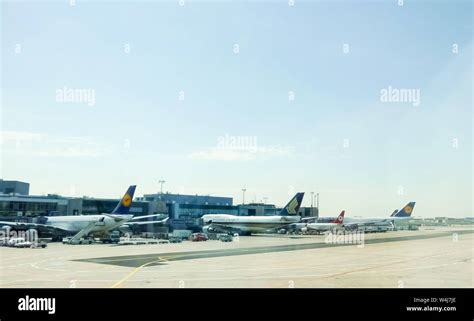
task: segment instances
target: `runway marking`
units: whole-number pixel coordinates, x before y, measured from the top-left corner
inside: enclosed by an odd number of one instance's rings
[[[282,271],[284,275],[273,276],[267,275],[254,276],[250,275],[239,277],[195,277],[179,278],[175,278],[176,276],[171,269],[167,270],[160,266],[156,268],[151,268],[150,265],[154,262],[146,262],[150,264],[147,269],[140,270],[141,274],[141,278],[136,275],[131,276],[125,281],[130,283],[125,286],[123,282],[119,287],[126,286],[140,286],[140,282],[146,282],[151,280],[151,282],[165,282],[161,286],[168,284],[166,282],[179,280],[190,281],[190,287],[199,286],[195,284],[191,285],[193,280],[201,282],[208,281],[216,281],[218,280],[235,282],[249,280],[279,280],[283,278],[287,279],[289,278],[297,280],[303,277],[310,277],[315,279],[323,279],[330,280],[331,274],[320,271],[324,273],[310,273],[315,271],[311,271],[312,267],[299,270],[295,270],[291,267],[286,267],[287,272]],[[378,273],[379,269],[383,273],[390,272],[388,273],[404,271],[406,270],[440,268],[439,267],[451,265],[458,265],[462,263],[472,264],[472,260],[471,258],[464,262],[455,262],[448,264],[419,266],[416,268],[402,267],[406,264],[399,263],[403,266],[399,269],[386,270],[385,264],[381,264],[378,266],[373,266],[373,268],[369,270],[360,269],[356,270],[357,268],[352,271],[354,274],[369,273]],[[31,282],[26,282],[29,280],[23,279],[10,282],[0,282],[0,287],[6,287],[10,284],[19,284],[20,287],[35,287],[39,282],[48,281],[42,278],[30,279]],[[444,260],[449,258],[442,257],[444,256],[459,252],[464,252],[472,250],[470,249],[463,249],[465,250],[452,251],[441,253],[432,253],[435,255],[428,256],[424,256],[423,259],[431,259]],[[82,286],[86,286],[87,282],[103,282],[103,285],[97,284],[92,286],[99,286],[106,287],[116,280],[88,280],[86,279],[82,280],[75,277],[75,279],[78,283],[85,282]],[[64,284],[67,284],[67,280],[60,280],[57,279],[53,280],[49,280],[53,283],[49,286],[60,286],[64,287]],[[121,268],[116,270],[112,269],[109,269],[114,275],[127,273],[128,269]],[[147,278],[148,273],[157,273],[157,277],[161,272],[164,273],[161,278],[157,278],[150,276],[152,278]],[[154,255],[155,262],[157,257],[168,261],[168,258],[172,260],[172,256],[167,257],[163,256],[158,256],[158,253]],[[392,257],[391,255],[385,255],[382,252],[371,255],[376,257],[383,256]],[[182,261],[181,264],[185,263],[185,264],[190,265],[195,264],[194,261]],[[398,257],[399,260],[392,263],[395,264],[400,261],[403,261],[403,258],[407,259],[410,257]],[[336,265],[348,267],[345,263],[338,262]],[[379,243],[380,250],[384,248],[386,244]],[[354,253],[347,253],[348,256],[358,256]],[[270,263],[271,266],[279,263]],[[455,243],[448,242],[454,246]],[[229,266],[235,268],[234,264]],[[174,287],[171,282],[169,286]],[[339,281],[344,280],[343,276]],[[432,264],[435,262],[426,262]],[[465,285],[456,285],[461,287]],[[107,267],[107,264],[102,266]],[[393,256],[395,258],[399,255]],[[238,286],[239,282],[235,284]],[[220,263],[216,265],[220,266]],[[221,270],[225,272],[225,269]],[[67,275],[66,273],[61,275]],[[389,275],[388,277],[394,277]],[[471,284],[471,281],[467,282]],[[210,270],[217,271],[212,269]]]
[[[312,277],[315,279],[325,279],[353,273],[368,272],[373,273],[378,271],[369,271],[391,265],[438,257],[444,255],[448,255],[454,253],[467,251],[469,250],[459,250],[461,251],[447,252],[435,255],[431,255],[399,261],[391,262],[362,269],[333,274],[322,273],[320,274],[307,274],[301,273],[294,275],[264,276],[249,276],[234,278],[236,277],[214,277],[188,278],[172,279],[168,278],[164,279],[154,279],[154,281],[175,281],[179,280],[190,281],[212,281],[225,280],[229,281],[242,280],[246,280],[250,279],[253,280],[284,279],[296,279],[304,277]],[[462,263],[467,263],[465,259],[461,261],[451,262],[450,263],[420,267],[385,271],[383,272],[397,272],[405,270],[435,268],[459,264]],[[144,282],[149,279],[139,279],[138,280],[134,280],[131,282]],[[155,271],[143,271],[146,272],[157,272]],[[468,259],[468,261],[472,261],[472,259]],[[283,269],[287,270],[290,268],[285,268]],[[307,270],[308,268],[303,269]]]
[[[357,270],[348,271],[329,275],[322,278],[331,278],[354,273],[362,273],[367,272],[371,273],[377,271],[369,271],[375,269],[393,265],[427,259],[449,254],[466,251],[465,249],[460,251],[450,252],[441,253],[441,254],[425,256],[421,257],[417,257],[401,261],[391,262],[384,264],[378,265]],[[419,266],[418,267],[393,270],[383,271],[386,272],[397,272],[405,270],[414,269],[422,269],[427,267]],[[461,263],[463,261],[456,261],[458,262],[453,262],[445,264],[430,266],[429,268],[435,267],[452,265]]]
[[[146,272],[157,273],[161,272],[170,274],[171,270],[156,268],[151,268],[155,263],[155,266],[176,260],[177,261],[181,259],[190,261],[184,261],[180,264],[186,263],[190,265],[194,264],[193,258],[206,258],[206,253],[213,252],[217,254],[217,256],[238,255],[233,253],[229,254],[228,251],[234,252],[240,250],[241,255],[256,254],[262,254],[275,252],[282,252],[281,245],[276,245],[279,249],[275,251],[272,249],[276,246],[269,246],[266,243],[265,246],[257,247],[248,247],[243,249],[236,247],[229,247],[225,249],[198,251],[178,252],[156,253],[151,255],[148,253],[139,255],[127,256],[109,256],[112,260],[107,261],[107,257],[99,258],[104,264],[94,265],[97,267],[97,271],[93,270],[88,270],[80,271],[73,269],[70,270],[66,273],[53,273],[56,277],[67,276],[76,274],[78,275],[73,278],[79,282],[87,282],[87,279],[82,280],[78,279],[79,275],[76,273],[90,273],[90,272],[102,274],[108,271],[113,272],[113,275],[119,277],[130,270],[130,268],[137,268],[137,266],[129,266],[125,269],[125,265],[119,265],[115,263],[125,260],[131,261],[132,260],[137,260],[137,257],[141,256],[143,262],[138,262],[142,268],[134,274],[130,276],[116,287],[121,287],[127,281],[132,283],[136,282],[138,278],[136,276],[131,279],[134,275],[140,271],[146,275],[150,275]],[[102,248],[96,248],[93,246],[84,246],[79,252],[72,255],[61,256],[56,255],[60,252],[56,252],[53,258],[49,257],[45,258],[51,254],[40,249],[41,254],[36,254],[29,256],[39,258],[39,259],[35,264],[37,268],[47,270],[49,266],[56,267],[49,264],[52,261],[58,259],[66,263],[68,258],[80,256],[84,257],[85,256],[90,258],[93,255],[106,254],[110,255],[114,251],[112,247]],[[5,266],[0,266],[5,271],[0,271],[0,277],[5,272],[11,268],[11,272],[23,278],[21,280],[9,281],[4,282],[0,281],[0,287],[7,286],[10,284],[21,284],[21,286],[31,286],[28,281],[32,283],[39,282],[44,279],[40,277],[36,278],[28,278],[28,273],[20,273],[14,268],[17,266],[29,265],[21,262],[20,264]],[[386,245],[390,247],[391,238],[386,236],[385,238],[371,239],[367,243],[377,243],[382,246]],[[442,233],[428,234],[432,237],[446,237],[450,236],[454,233],[465,234],[459,231],[451,231]],[[292,277],[310,276],[319,277],[324,277],[329,275],[326,273],[319,274],[304,273],[306,271],[301,271],[303,273],[296,275],[292,275]],[[298,244],[290,245],[283,245],[286,251],[299,250],[299,251],[307,249],[305,248],[298,248]],[[9,254],[13,254],[13,251],[18,251],[18,253],[26,254],[26,251],[16,249],[11,251],[5,251],[4,253],[0,253],[0,259]],[[392,241],[397,241],[392,245],[399,244],[398,241],[403,241],[413,237],[406,234],[402,237],[398,237]],[[213,279],[244,280],[248,278],[252,279],[254,277],[250,276],[249,277],[237,278],[215,278]],[[376,273],[377,265],[373,269],[359,272],[354,271],[354,273]],[[82,259],[78,260],[72,260],[74,261],[91,262],[100,263],[92,259]],[[301,243],[309,249],[316,244],[314,241],[311,243]],[[109,280],[104,280],[104,286],[106,287],[115,280],[107,278]],[[314,249],[321,248],[330,249],[331,245],[330,246],[323,243],[318,243],[324,245],[324,247],[318,246],[314,247]],[[407,255],[399,255],[399,260],[408,259]],[[257,279],[274,278],[270,276],[261,276]],[[54,280],[57,282],[66,284],[67,280]],[[166,247],[160,247],[157,251],[163,251]],[[83,264],[81,268],[89,267],[91,265]],[[472,264],[472,259],[468,259],[467,264]],[[442,256],[442,254],[436,254],[432,257],[437,257]],[[140,247],[140,252],[148,250]],[[20,259],[20,257],[11,258],[9,259],[14,260]],[[254,253],[256,249],[260,249],[260,252]],[[401,271],[405,269],[390,271],[389,272]],[[472,231],[467,231],[464,233],[472,233]],[[430,267],[417,267],[420,269]],[[69,251],[62,251],[59,253],[67,252],[71,252]],[[117,270],[109,268],[112,267],[117,268]],[[163,282],[165,282],[167,278],[163,278]],[[422,238],[427,239],[428,235]],[[293,269],[287,269],[292,272],[293,272]],[[404,268],[406,269],[412,270],[412,268]],[[169,280],[173,280],[172,275]],[[373,240],[378,242],[369,242]],[[347,253],[347,255],[352,255],[351,253]],[[93,281],[100,282],[97,280],[90,280]],[[155,281],[160,280],[153,278]],[[322,241],[318,237],[317,240]],[[381,252],[380,256],[384,256]],[[169,253],[169,257],[165,255]],[[438,259],[446,259],[441,257]],[[147,266],[147,270],[143,268]],[[185,280],[193,280],[193,278]],[[203,278],[199,280],[207,280]],[[330,255],[337,255],[335,254],[327,254]],[[161,261],[156,258],[161,258]],[[452,264],[459,264],[460,262]],[[105,268],[98,268],[101,266]],[[239,245],[236,242],[235,245]],[[48,274],[51,275],[50,271]],[[396,264],[395,262],[391,264]],[[108,263],[112,265],[107,265]],[[383,267],[384,270],[387,269]]]
[[[357,244],[328,244],[321,242],[316,243],[308,243],[284,245],[243,248],[236,248],[216,250],[195,251],[181,252],[173,252],[163,253],[160,255],[168,257],[170,261],[194,259],[233,256],[280,252],[289,251],[315,249],[337,247],[344,247],[357,246]],[[153,263],[158,263],[160,260],[155,260],[158,254],[146,255],[136,255],[96,258],[80,259],[74,261],[116,265],[134,267],[134,262],[136,267],[141,267],[143,265],[147,266]],[[474,232],[471,230],[464,230],[460,231],[454,231],[430,234],[426,235],[416,235],[399,237],[379,238],[365,240],[365,244],[374,244],[415,240],[419,240],[433,238],[450,236],[454,233],[463,234]],[[151,259],[151,262],[142,262]]]
[[[186,260],[186,257],[200,258],[204,255],[209,255],[209,251],[202,251],[198,252],[190,252],[179,255],[175,255],[171,254],[165,257],[158,257],[158,260],[151,261],[143,264],[136,268],[127,275],[112,286],[112,288],[118,287],[126,281],[132,276],[142,270],[143,268],[158,262],[167,262],[170,260],[175,260],[178,258]],[[327,275],[317,278],[322,279],[330,278],[353,273],[368,272],[375,269],[398,264],[429,258],[433,256],[427,256],[423,257],[413,258],[369,267],[363,269],[348,271],[340,273]],[[251,254],[259,254],[259,250],[255,253],[255,250],[262,249],[262,248],[245,248],[243,249],[239,249],[240,251],[236,253],[229,254],[230,256],[239,255],[243,255],[247,254],[242,252],[249,252]],[[423,237],[397,238],[402,240],[415,239],[424,239],[434,237],[448,236],[452,233],[447,234],[441,233],[439,234],[431,235],[431,237]],[[148,257],[135,256],[135,257],[123,259],[118,258],[106,261],[109,265],[111,261],[121,261],[128,260],[147,259]],[[370,240],[374,243],[380,243],[384,240],[387,242],[396,241],[396,240],[388,238],[389,239],[382,239]],[[279,246],[275,248],[272,246],[273,252],[280,252],[283,247]],[[223,251],[212,251],[214,255],[217,252],[223,252],[225,257],[226,251],[228,255],[229,250],[225,250]],[[293,249],[298,250],[298,246],[292,245]],[[355,245],[353,244],[337,244],[342,245]],[[212,256],[204,256],[205,258],[210,257],[216,257],[211,255]],[[321,244],[319,243],[314,243],[309,245]],[[439,254],[435,256],[440,256],[444,254]],[[269,249],[267,246],[267,248],[263,247],[265,249]]]
[[[158,260],[149,262],[142,265],[136,268],[120,280],[110,287],[112,288],[116,288],[126,281],[132,276],[138,272],[143,268],[153,263],[164,261],[165,262],[169,262],[164,258],[166,257],[159,257]]]
[[[57,272],[67,272],[67,270],[55,269],[53,269],[45,267],[39,267],[37,264],[41,262],[36,262],[34,263],[29,263],[30,266],[34,268],[39,270],[43,270]]]

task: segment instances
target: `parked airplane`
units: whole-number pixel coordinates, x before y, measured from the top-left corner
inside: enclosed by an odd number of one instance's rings
[[[301,231],[304,232],[312,231],[320,233],[328,231],[336,230],[342,228],[344,220],[345,211],[343,210],[340,214],[334,221],[327,223],[307,223],[305,227],[301,228]]]
[[[9,226],[18,229],[36,229],[40,231],[46,231],[53,234],[53,241],[59,240],[65,236],[84,237],[90,234],[100,234],[104,235],[106,232],[122,226],[126,224],[141,224],[160,223],[166,220],[158,221],[149,221],[137,222],[135,220],[159,216],[156,214],[136,217],[128,214],[132,203],[136,185],[132,185],[128,189],[115,208],[111,213],[105,213],[96,215],[62,216],[52,216],[43,218],[44,222],[40,224],[38,223],[31,223],[0,221],[0,226]]]
[[[343,227],[349,230],[356,229],[360,227],[379,227],[386,230],[394,227],[395,222],[400,222],[411,218],[411,214],[413,211],[416,202],[410,202],[401,210],[395,210],[389,217],[377,218],[353,218],[349,217],[345,218],[343,223],[341,227]],[[306,222],[300,222],[289,225],[287,230],[291,232],[300,232],[307,231],[306,227],[310,224]],[[305,218],[308,220],[314,219],[316,218]],[[318,224],[328,224],[326,223],[315,223]]]
[[[414,209],[416,202],[410,202],[400,210],[392,213],[390,217],[376,218],[355,218],[347,217],[345,220],[344,224],[343,224],[345,228],[354,228],[358,226],[385,226],[389,225],[392,226],[397,221],[410,219]]]
[[[297,193],[290,201],[280,212],[278,215],[268,216],[240,216],[224,214],[207,214],[202,216],[204,224],[203,231],[230,232],[235,232],[241,234],[249,235],[252,233],[261,233],[276,229],[285,227],[293,223],[299,222],[301,218],[298,214],[304,195],[304,193]]]

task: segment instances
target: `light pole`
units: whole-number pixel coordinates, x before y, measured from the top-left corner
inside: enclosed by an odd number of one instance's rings
[[[245,196],[246,188],[244,188],[242,189],[243,195],[243,200],[242,204],[245,205]]]
[[[161,199],[163,192],[163,185],[166,181],[162,179],[160,180],[159,181],[159,182],[161,186],[160,195],[160,199]]]
[[[268,199],[268,197],[263,197],[264,204],[266,204],[266,202]]]
[[[317,208],[318,218],[319,216],[319,212],[320,214],[319,209],[319,193],[316,193],[317,203]]]
[[[311,192],[311,216],[313,216],[313,204],[314,196],[314,192]]]

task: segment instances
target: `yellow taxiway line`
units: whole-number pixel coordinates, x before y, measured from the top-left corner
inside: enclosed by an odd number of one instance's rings
[[[158,260],[148,262],[138,267],[133,270],[128,274],[120,280],[110,287],[112,288],[116,288],[126,281],[132,276],[138,272],[143,268],[153,263],[160,262],[169,262],[165,259],[171,257],[165,257],[167,258],[162,257],[158,257]]]

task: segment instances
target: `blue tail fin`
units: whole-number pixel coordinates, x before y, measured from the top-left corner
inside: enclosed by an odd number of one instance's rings
[[[134,194],[136,187],[136,185],[130,185],[128,189],[115,208],[112,212],[111,214],[128,214],[132,203]]]
[[[297,193],[284,208],[280,211],[279,215],[283,216],[290,215],[297,215],[302,202],[304,196],[304,192],[302,193]]]
[[[397,212],[398,214],[398,209],[394,210],[394,212],[389,216],[392,217],[396,216]]]
[[[394,217],[410,217],[414,209],[415,203],[417,202],[410,202],[403,208],[394,215]]]

